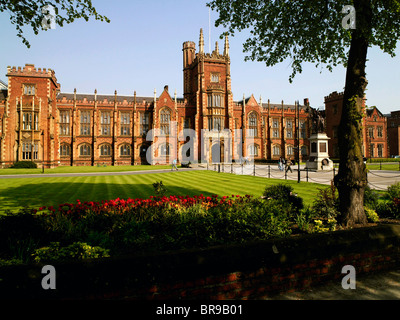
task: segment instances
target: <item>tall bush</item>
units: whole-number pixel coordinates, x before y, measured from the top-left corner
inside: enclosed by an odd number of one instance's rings
[[[263,193],[263,199],[271,199],[275,200],[282,205],[287,205],[292,206],[295,211],[297,212],[303,208],[303,199],[295,194],[292,186],[285,184],[275,184],[277,185],[267,186]]]
[[[333,183],[329,187],[323,188],[319,190],[314,201],[312,205],[312,209],[315,215],[315,216],[326,219],[335,219],[339,215],[338,206],[339,202],[338,193],[336,188]]]

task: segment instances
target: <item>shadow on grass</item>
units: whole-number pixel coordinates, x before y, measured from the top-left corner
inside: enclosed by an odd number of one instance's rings
[[[6,188],[0,191],[0,214],[3,214],[7,209],[15,212],[25,207],[34,208],[38,208],[42,206],[57,206],[64,203],[75,203],[78,199],[82,202],[87,201],[95,201],[110,200],[118,198],[124,199],[133,198],[148,198],[155,195],[152,184],[139,184],[125,185],[109,183],[87,183],[67,182],[65,183],[54,183],[30,184],[14,187]],[[214,193],[201,187],[192,186],[188,188],[172,185],[174,186],[166,186],[167,189],[166,196],[173,195],[191,196],[203,194],[205,196],[210,196]]]

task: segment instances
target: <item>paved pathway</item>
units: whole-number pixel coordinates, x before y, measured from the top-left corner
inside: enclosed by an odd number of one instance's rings
[[[110,172],[99,172],[77,173],[54,173],[32,174],[24,174],[4,175],[0,175],[0,179],[19,178],[27,178],[60,177],[83,176],[92,176],[115,175],[130,175],[145,174],[160,173],[171,172],[171,169],[161,169],[159,170],[142,170],[132,171]],[[185,171],[200,170],[195,168],[179,168],[178,172],[179,171]]]
[[[343,289],[341,285],[341,279],[307,289],[295,291],[295,292],[281,294],[272,297],[267,300],[396,300],[400,299],[400,270],[395,270],[391,271],[388,271],[363,275],[358,277],[356,276],[356,289]]]
[[[298,165],[292,166],[292,172],[289,171],[286,175],[284,171],[279,170],[277,165],[245,165],[243,166],[226,164],[228,165],[220,166],[220,171],[237,174],[253,175],[261,177],[292,180],[298,181]],[[368,177],[369,186],[373,189],[380,190],[386,190],[388,186],[400,181],[400,171],[380,170],[369,170]],[[305,170],[305,165],[300,165],[300,181],[306,182],[307,181],[329,185],[331,182],[334,176],[338,171],[338,169],[323,171],[309,171]],[[208,170],[218,170],[218,165],[210,165]]]

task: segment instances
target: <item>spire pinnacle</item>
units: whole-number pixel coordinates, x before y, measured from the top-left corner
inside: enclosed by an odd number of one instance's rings
[[[201,27],[200,31],[199,46],[199,53],[204,53],[204,39],[203,30]]]
[[[229,42],[228,35],[225,35],[225,41],[224,52],[224,56],[229,56]]]

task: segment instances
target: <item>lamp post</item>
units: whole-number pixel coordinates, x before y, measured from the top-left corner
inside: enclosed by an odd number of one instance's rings
[[[297,101],[297,132],[297,141],[298,153],[297,151],[298,159],[298,183],[300,183],[300,150],[301,152],[300,145],[300,116],[299,101]]]
[[[221,152],[220,137],[220,123],[218,123],[218,138],[219,154],[218,170],[218,173],[220,173],[221,156]]]
[[[44,159],[45,155],[44,148],[44,131],[43,129],[41,134],[42,136],[42,173],[44,173]]]

